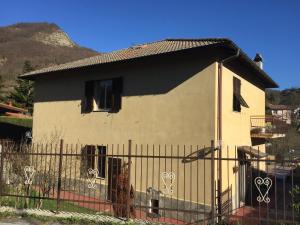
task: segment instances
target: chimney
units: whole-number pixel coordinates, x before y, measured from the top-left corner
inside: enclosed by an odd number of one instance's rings
[[[254,61],[259,68],[262,69],[263,69],[263,59],[261,54],[259,53],[258,52],[255,56]]]

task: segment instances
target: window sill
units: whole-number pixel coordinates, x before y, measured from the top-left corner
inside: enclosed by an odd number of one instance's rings
[[[102,109],[98,110],[94,110],[91,112],[111,112],[113,110],[111,109]]]
[[[96,177],[96,179],[101,180],[105,180],[105,178],[101,177]]]

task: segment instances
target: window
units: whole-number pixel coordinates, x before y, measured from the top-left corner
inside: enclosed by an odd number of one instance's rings
[[[84,100],[82,104],[83,110],[84,113],[88,113],[94,111],[99,111],[118,112],[121,108],[121,103],[122,83],[122,78],[116,78],[112,79],[103,80],[89,81],[85,82],[85,96]]]
[[[110,111],[112,108],[113,95],[112,90],[112,85],[113,81],[111,80],[103,80],[101,81],[95,81],[94,84],[94,104],[93,111],[102,111],[100,110],[106,111]]]
[[[248,108],[250,107],[248,105],[242,96],[241,93],[241,80],[235,77],[233,77],[233,111],[240,112],[241,112],[241,106]]]
[[[105,146],[101,146],[87,145],[82,150],[81,174],[82,176],[86,176],[88,169],[92,168],[93,169],[97,169],[99,173],[98,172],[98,177],[103,178],[107,177],[106,176],[106,148]]]

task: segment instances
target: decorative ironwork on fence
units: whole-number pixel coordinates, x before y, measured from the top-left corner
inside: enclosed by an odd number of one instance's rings
[[[135,145],[130,142],[120,145],[77,145],[64,144],[62,140],[59,144],[17,144],[10,142],[1,142],[0,173],[0,186],[1,204],[22,207],[50,208],[58,211],[71,210],[89,213],[103,213],[119,217],[132,218],[176,224],[212,224],[222,221],[232,224],[238,221],[242,224],[259,224],[275,222],[294,223],[300,219],[300,213],[295,206],[297,202],[297,185],[300,185],[300,175],[298,169],[299,161],[293,158],[277,160],[269,158],[261,149],[248,148],[236,146],[220,146],[216,148],[213,141],[210,146],[190,145]]]

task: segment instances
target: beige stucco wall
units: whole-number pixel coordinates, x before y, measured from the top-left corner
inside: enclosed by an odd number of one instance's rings
[[[49,80],[40,80],[36,82],[36,89],[37,100],[34,106],[33,139],[37,142],[48,142],[50,137],[56,137],[63,138],[66,143],[101,144],[126,144],[130,138],[135,144],[185,144],[200,145],[209,144],[214,137],[215,94],[214,90],[216,67],[215,63],[204,68],[199,61],[159,66],[155,68],[130,69],[123,71],[116,70],[105,74],[100,73],[86,74],[70,78],[66,76]],[[122,108],[118,113],[96,112],[81,115],[81,99],[84,93],[84,81],[107,78],[123,76],[124,82],[124,91],[122,99]],[[51,101],[38,100],[48,95],[57,100]],[[70,100],[67,98],[76,98]]]
[[[253,145],[250,134],[251,127],[250,116],[257,115],[265,115],[265,92],[261,89],[225,67],[223,67],[222,86],[222,143],[223,147],[222,152],[222,157],[227,158],[238,158],[236,147],[239,146],[251,146]],[[238,173],[233,173],[233,168],[239,166],[239,162],[236,160],[231,160],[229,161],[223,161],[222,181],[223,191],[230,187],[232,188],[233,197],[232,195],[234,209],[239,205],[238,192]],[[241,112],[237,112],[233,111],[233,77],[236,77],[241,80],[241,94],[249,106],[249,108],[241,107]],[[263,152],[265,151],[265,145],[252,146]],[[263,163],[260,163],[260,170],[264,167]]]
[[[223,85],[222,92],[222,105],[223,137],[223,145],[247,145],[251,146],[252,145],[250,133],[251,124],[250,123],[250,116],[261,115],[265,115],[265,94],[264,90],[260,89],[256,86],[228,69],[225,67],[223,67],[223,76],[222,81]],[[249,106],[249,108],[242,107],[241,112],[233,112],[233,78],[234,76],[241,80],[241,94]]]
[[[33,138],[34,142],[49,142],[63,138],[65,143],[92,144],[108,145],[108,154],[116,153],[116,144],[125,144],[125,154],[127,150],[127,143],[130,138],[133,143],[133,153],[142,154],[146,154],[146,144],[150,144],[149,155],[152,155],[154,145],[155,154],[179,156],[186,155],[204,146],[209,146],[211,140],[215,139],[216,99],[216,94],[215,90],[217,65],[195,59],[187,61],[145,66],[111,70],[104,73],[100,71],[88,74],[77,75],[70,78],[67,75],[50,79],[36,80],[36,102],[34,106]],[[159,176],[164,171],[176,173],[173,198],[188,200],[210,204],[210,162],[198,161],[184,165],[179,159],[155,159],[153,164],[153,159],[138,158],[136,163],[133,159],[131,180],[135,190],[145,192],[149,186],[162,190],[163,183]],[[122,76],[124,81],[124,90],[122,98],[122,108],[118,113],[96,112],[81,115],[81,99],[84,93],[84,81]]]

